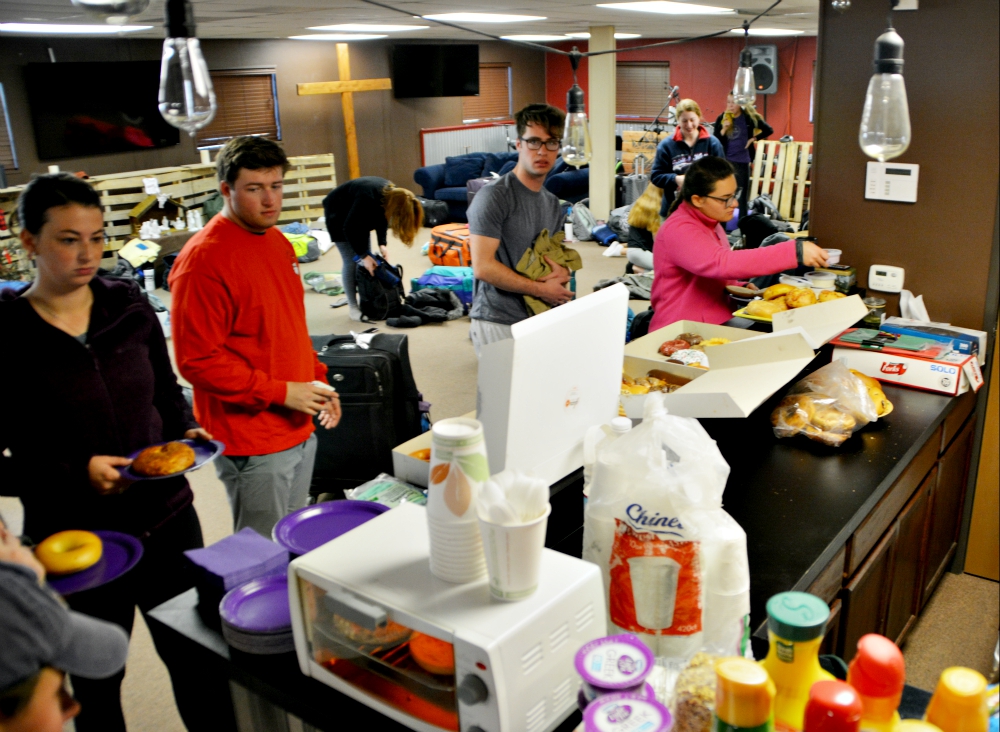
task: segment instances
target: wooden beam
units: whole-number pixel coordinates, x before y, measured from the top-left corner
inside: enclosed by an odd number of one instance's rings
[[[391,79],[387,78],[373,79],[327,82],[297,83],[297,95],[309,95],[382,90],[388,90],[392,89]]]
[[[349,170],[349,178],[354,179],[360,177],[360,169],[352,91],[342,92],[341,97],[345,128]],[[350,81],[349,51],[347,43],[336,43],[340,82]]]

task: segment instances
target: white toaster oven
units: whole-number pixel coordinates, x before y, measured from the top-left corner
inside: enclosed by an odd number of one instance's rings
[[[486,578],[461,586],[442,581],[431,574],[425,509],[406,502],[290,563],[289,590],[296,651],[302,671],[413,729],[428,732],[447,730],[462,732],[543,732],[556,728],[574,709],[580,683],[572,662],[576,651],[586,642],[607,634],[602,580],[597,565],[544,549],[539,588],[530,598],[511,603],[491,599]],[[438,665],[433,652],[448,648],[421,635],[452,645],[455,668]]]

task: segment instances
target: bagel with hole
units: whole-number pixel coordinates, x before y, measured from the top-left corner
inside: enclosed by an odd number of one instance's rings
[[[89,531],[77,530],[67,530],[50,535],[35,548],[35,555],[49,573],[55,575],[75,573],[89,568],[99,562],[103,554],[103,543],[99,536]]]
[[[196,456],[193,449],[185,443],[176,441],[146,448],[136,457],[131,466],[133,471],[141,475],[152,477],[160,477],[174,474],[186,469],[194,464]]]

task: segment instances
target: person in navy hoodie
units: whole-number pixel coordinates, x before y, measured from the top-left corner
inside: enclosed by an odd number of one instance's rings
[[[675,111],[677,126],[674,135],[660,142],[657,148],[650,175],[650,182],[662,189],[664,193],[661,205],[660,216],[666,217],[667,212],[684,180],[684,172],[696,161],[707,156],[725,157],[725,153],[719,140],[711,135],[702,123],[702,113],[699,105],[693,99],[683,99],[676,106]]]

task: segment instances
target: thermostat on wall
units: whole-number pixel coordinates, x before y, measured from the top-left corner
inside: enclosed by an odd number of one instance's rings
[[[917,199],[917,189],[919,169],[919,165],[910,164],[867,162],[867,169],[865,198],[869,199],[915,203]]]
[[[900,267],[874,264],[870,268],[868,278],[868,288],[883,292],[898,293],[902,290],[904,282],[904,269]]]

